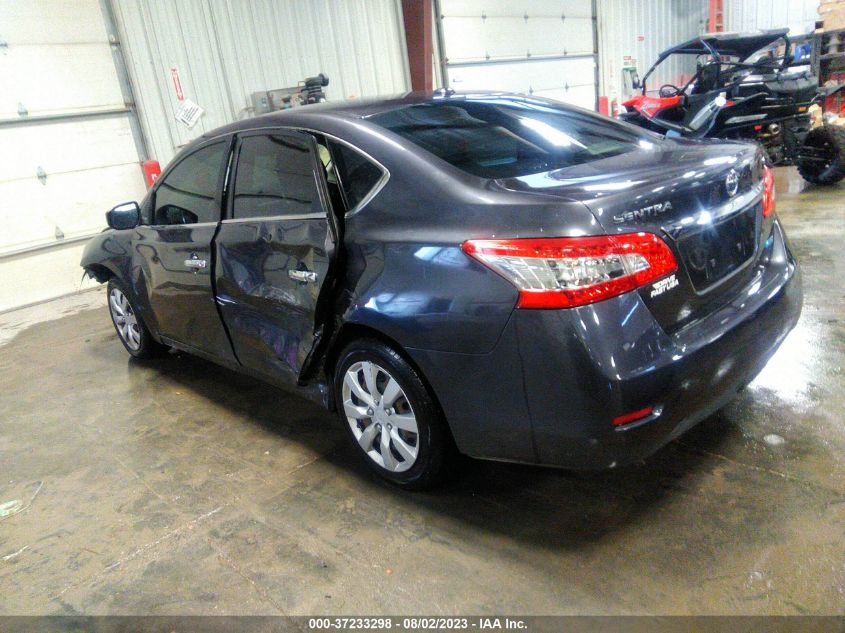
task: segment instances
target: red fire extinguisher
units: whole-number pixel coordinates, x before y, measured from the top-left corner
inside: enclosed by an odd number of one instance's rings
[[[141,163],[145,182],[147,188],[150,189],[157,179],[161,174],[161,167],[158,161],[154,160],[148,160]]]

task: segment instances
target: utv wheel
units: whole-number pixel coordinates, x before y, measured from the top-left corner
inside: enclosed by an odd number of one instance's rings
[[[797,166],[800,175],[809,182],[819,185],[831,185],[840,181],[845,175],[845,128],[835,125],[824,125],[810,131],[807,136],[799,154]]]
[[[338,411],[343,425],[347,430],[357,452],[372,470],[385,479],[406,489],[425,489],[441,483],[450,475],[457,458],[457,452],[442,413],[418,374],[396,351],[376,340],[364,339],[349,344],[341,353],[335,370],[334,387]]]
[[[122,344],[133,357],[140,358],[150,358],[160,353],[166,348],[155,341],[139,315],[129,299],[128,294],[120,282],[113,278],[109,280],[107,293],[109,310],[115,329]]]

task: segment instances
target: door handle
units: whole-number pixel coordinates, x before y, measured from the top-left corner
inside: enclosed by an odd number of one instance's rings
[[[197,270],[201,269],[205,269],[207,266],[207,261],[203,259],[188,259],[184,261],[184,265],[188,268]]]
[[[301,282],[305,283],[312,282],[310,283],[316,282],[318,277],[317,273],[313,271],[303,270],[288,270],[288,274],[291,279]]]

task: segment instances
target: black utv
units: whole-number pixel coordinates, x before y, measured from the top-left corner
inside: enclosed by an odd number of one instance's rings
[[[773,165],[796,165],[802,177],[813,184],[832,185],[845,177],[845,128],[824,121],[814,127],[811,121],[810,106],[839,90],[841,86],[820,88],[809,64],[795,60],[786,28],[745,33],[717,33],[705,35],[664,50],[640,82],[634,75],[632,84],[642,92],[623,103],[625,111],[619,114],[620,119],[665,135],[755,140],[764,147]],[[663,82],[656,91],[647,89],[649,79],[659,77]]]

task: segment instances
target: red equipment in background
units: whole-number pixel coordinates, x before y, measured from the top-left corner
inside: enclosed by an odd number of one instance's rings
[[[669,97],[655,97],[640,94],[632,97],[623,103],[625,107],[635,110],[644,116],[650,118],[663,109],[677,105],[681,100],[681,95]]]
[[[724,32],[724,19],[723,0],[709,0],[708,23],[708,32]]]
[[[141,163],[145,182],[147,188],[150,189],[157,179],[161,174],[161,167],[158,161],[154,160],[148,160]]]

